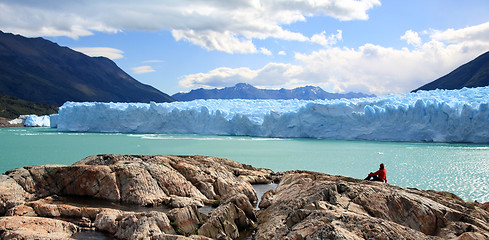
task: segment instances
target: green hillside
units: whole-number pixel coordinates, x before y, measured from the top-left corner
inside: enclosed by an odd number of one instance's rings
[[[17,118],[20,115],[36,114],[37,115],[46,115],[55,113],[58,111],[58,107],[46,104],[32,102],[23,100],[15,97],[11,97],[6,95],[0,95],[0,117],[11,119]]]

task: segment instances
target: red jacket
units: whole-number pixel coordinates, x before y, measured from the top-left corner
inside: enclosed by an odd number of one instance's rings
[[[385,182],[387,182],[386,175],[386,170],[384,169],[379,169],[379,170],[373,173],[370,173],[369,176],[376,176],[378,177]]]

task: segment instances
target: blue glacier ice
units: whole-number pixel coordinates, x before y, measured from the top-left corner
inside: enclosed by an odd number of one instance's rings
[[[58,131],[97,132],[150,133],[178,133],[257,136],[262,137],[312,138],[359,140],[400,141],[456,142],[489,143],[489,86],[480,88],[466,88],[459,90],[438,90],[370,98],[307,101],[301,100],[199,100],[188,102],[158,103],[131,103],[67,102],[59,110],[58,115],[51,116],[51,127],[57,127]]]
[[[50,116],[42,116],[32,115],[28,115],[25,120],[24,123],[25,126],[32,127],[50,127],[50,120],[51,122]]]

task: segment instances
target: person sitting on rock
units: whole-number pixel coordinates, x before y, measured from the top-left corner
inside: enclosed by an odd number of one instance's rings
[[[382,162],[380,165],[380,166],[379,170],[373,173],[372,172],[368,174],[368,176],[364,179],[366,180],[375,181],[379,181],[387,183],[386,175],[386,171]]]

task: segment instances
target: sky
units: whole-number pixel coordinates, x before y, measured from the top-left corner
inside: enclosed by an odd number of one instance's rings
[[[0,5],[0,30],[29,37],[41,37],[91,56],[104,56],[110,58],[122,69],[140,82],[150,85],[170,95],[198,88],[219,88],[233,86],[238,83],[248,83],[260,88],[275,89],[285,88],[289,89],[307,85],[318,86],[329,92],[344,93],[353,91],[379,95],[406,93],[440,77],[489,50],[489,1],[485,0],[384,0],[170,0],[80,0],[76,1],[58,0],[1,0]]]

